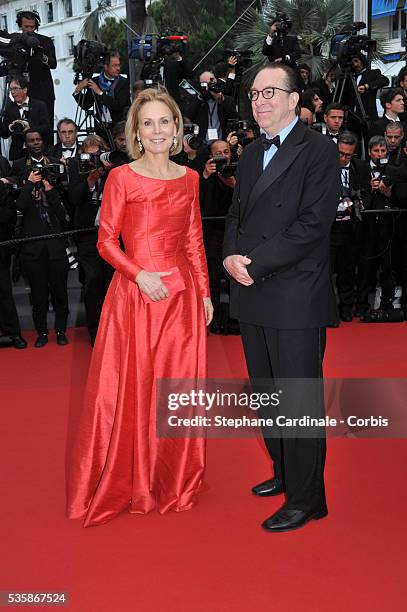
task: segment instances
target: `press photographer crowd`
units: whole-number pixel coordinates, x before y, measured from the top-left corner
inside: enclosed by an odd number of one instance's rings
[[[242,150],[261,134],[252,117],[246,94],[252,95],[242,76],[252,63],[250,50],[226,49],[215,66],[200,66],[193,74],[187,54],[188,37],[184,35],[153,35],[133,39],[128,57],[144,61],[143,72],[130,91],[129,80],[121,75],[121,57],[98,42],[82,40],[75,48],[75,76],[72,92],[78,109],[75,117],[63,117],[54,125],[54,92],[52,71],[57,65],[53,40],[38,33],[40,18],[36,11],[26,10],[17,14],[18,34],[0,33],[0,75],[4,77],[5,86],[0,117],[1,156],[0,166],[0,346],[22,348],[28,345],[23,336],[13,294],[13,283],[22,278],[29,291],[34,326],[38,334],[34,347],[41,348],[48,343],[48,321],[53,313],[57,345],[68,345],[67,324],[69,314],[68,275],[79,274],[90,342],[95,341],[103,301],[114,270],[99,255],[96,245],[101,203],[105,181],[111,168],[131,161],[127,154],[125,131],[126,116],[132,101],[144,87],[166,87],[180,106],[184,119],[183,151],[172,159],[197,171],[200,177],[200,202],[214,316],[209,332],[217,334],[239,333],[239,324],[228,316],[228,280],[223,270],[222,247],[225,219],[233,197],[236,170]],[[329,63],[323,75],[314,82],[309,66],[301,61],[301,39],[292,32],[290,17],[278,12],[263,43],[264,60],[288,65],[296,70],[301,97],[299,119],[337,144],[342,186],[336,218],[331,230],[331,263],[341,321],[350,322],[355,316],[366,322],[402,321],[407,308],[407,183],[407,68],[402,70],[393,84],[379,70],[370,68],[370,58],[376,42],[359,33],[365,24],[355,23],[351,32],[333,36]],[[255,93],[271,100],[276,90],[272,86]],[[379,118],[376,101],[380,99],[383,115]],[[395,291],[401,286],[401,298]]]

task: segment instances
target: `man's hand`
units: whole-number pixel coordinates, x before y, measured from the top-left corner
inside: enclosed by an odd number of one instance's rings
[[[228,273],[238,282],[246,286],[250,286],[254,283],[253,279],[250,277],[247,271],[246,266],[251,263],[251,259],[245,256],[239,255],[229,255],[224,261],[224,265]]]
[[[46,192],[50,191],[54,188],[47,180],[43,179],[43,181],[44,187]]]
[[[168,298],[169,294],[169,290],[161,280],[161,277],[171,276],[172,272],[149,272],[145,270],[141,270],[136,276],[135,280],[141,291],[147,295],[152,301],[159,301]]]
[[[377,178],[373,177],[370,182],[371,188],[374,191],[378,190],[380,185],[380,178]]]
[[[213,160],[213,158],[209,158],[211,159],[208,159],[205,165],[203,173],[203,178],[208,179],[212,174],[216,173],[216,164]]]
[[[96,184],[101,176],[104,174],[105,170],[102,166],[101,168],[97,168],[91,171],[88,176],[87,179],[88,184],[89,188],[93,188]]]
[[[36,184],[42,181],[42,179],[41,175],[38,171],[34,171],[34,170],[30,172],[28,179],[28,181],[34,184]]]
[[[275,23],[270,26],[269,34],[271,38],[272,37],[273,37],[276,32],[277,34],[277,24]]]
[[[366,84],[364,85],[359,85],[357,89],[360,94],[364,94],[368,89],[368,85]]]
[[[89,83],[89,79],[87,78],[84,79],[78,83],[77,84],[75,88],[75,93],[80,93],[83,89],[87,87]]]
[[[381,193],[386,197],[391,197],[392,186],[386,186],[381,179],[378,188]]]
[[[238,143],[238,138],[236,135],[236,131],[232,131],[227,135],[226,142],[232,147],[236,146]]]
[[[238,62],[238,61],[237,57],[232,55],[232,56],[229,57],[227,61],[229,70],[229,72],[235,72],[236,66]]]
[[[103,92],[101,88],[91,79],[89,79],[88,84],[89,88],[94,91],[97,95],[101,95]]]

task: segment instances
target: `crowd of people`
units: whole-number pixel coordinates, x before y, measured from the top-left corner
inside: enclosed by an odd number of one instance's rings
[[[51,303],[55,316],[56,342],[65,346],[69,341],[66,332],[69,311],[68,276],[74,254],[78,261],[90,342],[95,342],[103,303],[114,269],[100,257],[96,247],[101,203],[105,183],[112,167],[129,162],[125,132],[125,120],[132,101],[151,81],[146,79],[137,81],[131,93],[127,78],[121,76],[120,56],[114,52],[107,55],[100,75],[81,79],[72,90],[75,101],[83,110],[94,109],[94,134],[81,134],[73,117],[64,117],[54,126],[54,95],[51,70],[56,67],[55,50],[50,39],[41,35],[41,52],[33,54],[28,65],[28,73],[10,75],[8,97],[0,123],[0,138],[9,143],[7,156],[0,157],[0,242],[15,237],[29,238],[75,230],[87,230],[67,237],[27,240],[16,248],[0,247],[0,328],[15,348],[26,348],[14,300],[10,269],[12,256],[19,260],[23,277],[30,289],[33,321],[38,335],[34,345],[39,349],[48,343],[48,314]],[[263,53],[270,61],[295,67],[302,92],[299,117],[310,129],[317,130],[336,143],[341,170],[342,190],[335,221],[331,229],[331,269],[336,285],[340,318],[350,322],[354,316],[366,317],[372,306],[369,295],[381,286],[380,310],[389,312],[394,308],[395,286],[402,286],[401,309],[407,313],[407,218],[402,212],[407,201],[407,69],[399,74],[397,87],[388,87],[390,81],[376,69],[370,69],[363,54],[357,52],[349,61],[358,97],[348,81],[342,89],[338,67],[333,65],[315,82],[311,80],[311,71],[306,64],[299,64],[300,48],[296,36],[280,37],[274,22],[263,45]],[[169,91],[179,103],[183,114],[184,134],[182,151],[173,156],[173,160],[198,172],[201,212],[214,315],[210,328],[211,333],[239,333],[238,322],[229,316],[227,302],[229,282],[222,263],[222,246],[226,216],[232,202],[237,164],[245,147],[261,134],[257,124],[242,108],[238,61],[235,56],[193,74],[177,49],[163,66]],[[34,12],[26,11],[19,14],[18,21],[23,33],[37,31],[39,23]],[[191,78],[193,93],[186,96],[179,88],[181,79]],[[383,116],[379,119],[375,105],[379,90]],[[265,88],[262,93],[265,99],[274,96],[274,88]]]

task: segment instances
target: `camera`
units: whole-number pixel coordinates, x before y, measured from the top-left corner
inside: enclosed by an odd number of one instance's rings
[[[277,31],[277,35],[282,36],[287,35],[293,24],[291,18],[287,16],[287,14],[283,12],[276,12],[276,16],[274,21],[274,25],[276,26]]]
[[[220,83],[216,82],[211,82],[207,83],[205,82],[201,82],[200,85],[200,91],[201,95],[204,100],[208,100],[212,98],[211,93],[222,93],[222,86]]]
[[[393,182],[391,177],[386,174],[386,170],[388,162],[388,158],[383,158],[375,161],[374,178],[378,179],[383,182],[386,187],[392,186]]]
[[[245,120],[229,119],[227,121],[227,133],[235,132],[238,139],[238,143],[244,147],[249,144],[253,141],[253,137],[248,136],[247,133],[248,130],[252,130],[252,127],[248,121]]]
[[[362,221],[362,217],[361,212],[363,209],[363,203],[360,190],[358,189],[351,189],[341,184],[339,205],[338,206],[336,214],[336,219],[341,220],[349,216],[354,216],[357,220]]]
[[[154,34],[148,34],[138,35],[131,40],[129,50],[129,58],[141,60],[147,62],[168,56],[176,52],[184,53],[189,37],[181,32],[177,32],[172,34],[168,33]]]
[[[224,156],[220,155],[216,155],[211,158],[211,163],[215,163],[216,167],[216,172],[221,172],[226,165],[228,165],[228,158]]]
[[[40,174],[41,178],[49,182],[54,187],[59,185],[61,181],[61,176],[64,172],[64,166],[59,163],[51,163],[47,164],[36,164],[32,166],[32,171]]]
[[[103,167],[103,164],[101,160],[101,154],[89,153],[83,153],[85,152],[79,154],[78,161],[78,173],[81,175],[85,175],[89,174],[94,170]]]
[[[349,68],[352,57],[361,52],[365,52],[369,55],[376,50],[377,44],[375,40],[371,39],[367,36],[358,34],[358,32],[366,27],[365,22],[353,22],[351,32],[344,32],[336,35],[331,38],[330,54],[330,58],[338,63],[341,68]]]
[[[203,143],[203,141],[195,135],[193,134],[189,133],[184,136],[184,140],[191,149],[196,151],[199,150]]]
[[[245,68],[251,65],[252,61],[253,51],[249,50],[241,49],[225,49],[225,53],[228,58],[232,56],[236,57],[237,60],[236,69]]]
[[[236,162],[232,162],[229,164],[224,165],[220,172],[220,173],[224,178],[228,178],[235,175],[238,163]]]
[[[83,78],[91,78],[93,74],[102,68],[108,53],[107,47],[103,44],[96,41],[89,41],[82,39],[78,44],[74,46],[74,60],[73,67],[76,74],[75,82],[79,81],[79,75],[81,74]]]
[[[125,152],[117,150],[112,151],[104,152],[100,154],[100,162],[111,163],[115,168],[126,163],[129,161],[127,154]]]
[[[26,72],[26,64],[31,55],[42,51],[42,47],[39,38],[33,33],[14,33],[16,34],[11,34],[9,39],[4,38],[0,42],[0,54],[4,59],[0,66],[0,70],[2,75],[9,73],[21,73]]]

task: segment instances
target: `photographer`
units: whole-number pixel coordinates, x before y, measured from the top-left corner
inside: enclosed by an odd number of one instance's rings
[[[221,61],[216,63],[214,67],[214,75],[217,80],[217,82],[221,85],[223,94],[230,97],[235,98],[237,93],[236,74],[236,65],[238,64],[238,60],[236,56],[230,56],[226,62]]]
[[[357,53],[351,57],[351,68],[356,82],[357,90],[360,95],[363,106],[369,121],[376,121],[378,118],[376,103],[376,98],[378,90],[389,85],[389,79],[385,76],[381,74],[380,70],[368,68],[366,57],[361,53]],[[357,103],[355,94],[353,87],[349,87],[347,94],[348,94],[350,108],[360,116],[361,112]]]
[[[395,224],[395,220],[392,214],[379,213],[376,215],[371,213],[364,216],[363,224],[364,228],[363,237],[360,275],[361,279],[360,288],[360,297],[359,301],[362,312],[368,311],[368,295],[372,273],[376,273],[379,265],[381,269],[381,280],[382,290],[380,306],[380,310],[393,310],[394,292],[392,274],[391,248]],[[393,166],[388,163],[388,148],[384,136],[373,136],[370,140],[368,146],[370,161],[371,182],[370,180],[371,195],[369,208],[379,210],[398,206],[396,195],[397,174]]]
[[[47,154],[58,159],[65,164],[68,159],[75,156],[77,154],[78,146],[77,140],[78,132],[78,127],[72,119],[65,117],[58,121],[57,127],[58,143],[47,149]]]
[[[198,137],[199,127],[195,124],[190,123],[188,119],[184,118],[183,150],[178,154],[172,157],[173,161],[178,164],[187,166],[197,171],[201,175],[208,157],[208,150],[206,144]]]
[[[317,90],[318,94],[322,101],[324,110],[333,103],[334,93],[335,93],[336,73],[336,66],[332,66],[322,75],[323,76],[311,84],[313,89]]]
[[[321,114],[322,110],[322,101],[319,96],[317,91],[313,89],[308,89],[301,94],[301,108],[305,108],[309,110],[312,114],[313,118],[313,123],[318,120]]]
[[[17,25],[21,28],[21,32],[38,39],[39,45],[35,48],[33,53],[28,56],[27,64],[29,84],[28,92],[30,97],[40,101],[44,102],[47,108],[48,122],[50,126],[50,131],[45,134],[47,144],[52,144],[52,133],[54,122],[54,107],[55,97],[53,79],[51,74],[51,70],[57,68],[57,63],[54,45],[51,38],[37,33],[41,22],[39,15],[36,11],[22,11],[17,14]]]
[[[201,98],[196,100],[189,110],[189,116],[191,120],[199,125],[199,137],[209,144],[217,140],[222,137],[226,137],[226,128],[228,119],[237,119],[238,117],[234,101],[231,97],[225,95],[221,92],[223,86],[219,85],[213,73],[209,71],[204,71],[199,75]]]
[[[0,346],[3,345],[3,337],[6,341],[5,346],[13,346],[18,349],[27,348],[27,343],[21,335],[21,329],[13,295],[12,282],[10,273],[11,257],[11,252],[9,247],[0,247],[0,326],[5,335],[0,337]],[[0,156],[0,242],[10,240],[13,236],[13,232],[17,217],[13,199],[10,193],[9,179],[11,172],[10,166],[6,158]]]
[[[281,62],[296,68],[296,61],[301,57],[301,51],[297,35],[287,34],[292,25],[291,20],[283,13],[277,13],[271,24],[269,33],[264,42],[261,54],[266,55],[270,62]]]
[[[339,314],[342,321],[348,322],[352,320],[355,300],[356,264],[358,257],[358,225],[360,221],[360,208],[368,206],[370,175],[368,163],[354,158],[358,144],[356,136],[349,132],[343,132],[338,138],[337,144],[339,156],[341,176],[341,193],[335,220],[331,230],[330,245],[331,268],[333,275],[336,271],[336,282],[339,304]]]
[[[99,226],[100,207],[105,181],[112,164],[100,161],[100,155],[108,149],[106,144],[98,135],[92,135],[85,138],[79,154],[70,160],[69,167],[70,182],[68,191],[71,208],[73,215],[74,229],[86,228]],[[103,302],[114,271],[112,267],[99,255],[96,247],[98,232],[94,231],[76,236],[77,256],[84,275],[84,302],[90,341],[93,347],[96,336]]]
[[[389,161],[394,165],[398,166],[405,162],[406,158],[402,146],[403,140],[405,136],[405,131],[401,122],[396,122],[392,121],[392,122],[387,123],[384,135],[388,150]]]
[[[47,108],[44,102],[39,100],[34,99],[28,96],[28,84],[25,78],[20,76],[14,76],[10,83],[10,92],[13,98],[13,102],[9,101],[6,106],[5,111],[0,124],[0,135],[3,139],[11,137],[11,143],[9,155],[10,162],[20,158],[24,155],[24,135],[30,128],[41,132],[45,138],[49,135],[51,129],[48,118]]]
[[[103,70],[100,74],[94,78],[86,78],[77,83],[73,95],[77,104],[84,109],[89,109],[95,104],[95,115],[96,133],[106,139],[106,129],[110,132],[115,125],[120,121],[126,118],[127,111],[130,106],[130,93],[128,79],[120,75],[121,64],[120,57],[117,53],[111,53],[106,56]]]
[[[225,279],[222,260],[222,248],[225,225],[225,217],[231,205],[235,183],[234,171],[235,167],[231,165],[231,148],[227,142],[219,140],[212,143],[210,150],[210,157],[207,161],[200,182],[200,200],[202,217],[219,217],[221,219],[203,220],[203,236],[208,266],[210,285],[210,292],[214,308],[214,316],[209,328],[212,333],[227,333],[227,317],[222,315],[221,304],[220,300],[222,279]]]
[[[48,343],[47,315],[49,295],[51,295],[55,314],[55,330],[58,345],[67,345],[69,340],[65,336],[68,312],[67,278],[69,266],[65,238],[53,238],[23,243],[20,256],[23,272],[29,283],[31,291],[32,309],[33,320],[38,336],[34,346],[39,349]],[[13,164],[13,172],[20,177],[24,176],[23,185],[15,205],[23,214],[23,232],[26,237],[64,232],[67,215],[56,186],[59,170],[59,162],[52,166],[52,161],[44,156],[44,145],[41,134],[30,129],[26,134],[26,142],[29,155],[26,159],[18,160]]]

